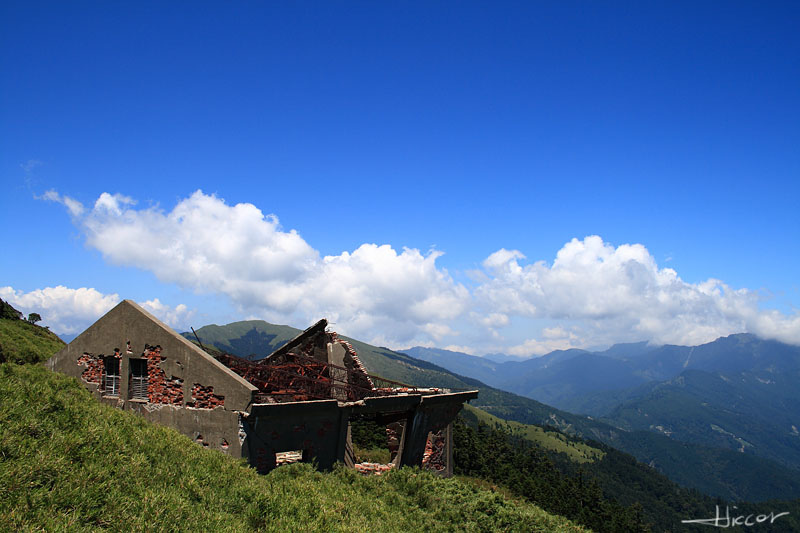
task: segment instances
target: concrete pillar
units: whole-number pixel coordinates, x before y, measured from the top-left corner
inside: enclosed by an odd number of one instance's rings
[[[451,421],[444,430],[445,446],[445,450],[444,454],[445,460],[445,469],[440,474],[444,477],[451,477],[453,474],[453,425]]]
[[[448,428],[461,409],[463,400],[459,397],[449,397],[445,395],[424,396],[421,402],[412,412],[407,420],[404,443],[400,465],[419,466],[422,462],[427,442],[428,434],[443,429]],[[452,463],[452,432],[450,429],[445,439],[450,447],[447,451],[448,463]],[[452,470],[452,466],[448,466],[448,470]]]
[[[331,391],[331,396],[335,399],[343,402],[348,400],[346,387],[348,380],[347,372],[337,369],[329,368],[329,374],[331,379],[335,379]],[[346,352],[345,347],[339,343],[327,343],[327,351],[328,363],[340,367],[345,367],[344,359]]]
[[[346,352],[345,348],[342,344],[338,343],[327,343],[328,361],[329,363],[340,367],[345,367],[344,359]]]
[[[414,410],[406,421],[403,442],[400,454],[400,466],[421,466],[429,431],[429,418],[427,413],[421,407]]]

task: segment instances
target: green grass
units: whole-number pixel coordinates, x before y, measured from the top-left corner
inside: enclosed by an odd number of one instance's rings
[[[204,449],[171,429],[150,424],[138,416],[96,403],[78,381],[51,372],[39,365],[5,364],[0,365],[0,531],[195,531],[211,529],[225,531],[584,531],[561,517],[550,515],[534,505],[509,499],[502,494],[458,479],[441,479],[417,469],[400,469],[379,477],[366,477],[344,467],[325,475],[304,464],[281,467],[265,477],[220,452]]]
[[[390,462],[391,458],[391,454],[388,448],[373,448],[367,449],[354,445],[354,450],[356,462],[365,462],[386,464]]]
[[[47,329],[30,323],[24,320],[8,319],[0,319],[0,363],[7,361],[18,363],[37,363],[45,360],[62,348],[65,344],[61,339]]]
[[[529,425],[502,419],[470,405],[465,405],[462,416],[474,416],[479,422],[483,422],[492,427],[499,427],[516,436],[522,437],[547,450],[564,453],[572,460],[578,463],[587,463],[602,459],[605,454],[602,450],[594,448],[587,444],[568,437],[560,432],[546,431],[540,426]]]

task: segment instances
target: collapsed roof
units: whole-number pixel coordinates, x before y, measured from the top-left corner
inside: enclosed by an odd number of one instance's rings
[[[256,403],[276,403],[334,399],[343,402],[354,402],[369,397],[378,397],[412,393],[419,394],[435,394],[446,391],[436,388],[422,389],[368,374],[351,344],[340,338],[336,332],[327,331],[328,321],[322,319],[260,361],[253,361],[225,353],[212,355],[220,362],[260,390],[256,395]]]

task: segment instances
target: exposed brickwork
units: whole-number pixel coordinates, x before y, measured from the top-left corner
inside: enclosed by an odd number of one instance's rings
[[[375,386],[368,374],[367,369],[360,360],[355,349],[350,343],[339,338],[337,332],[327,332],[328,342],[334,343],[338,343],[344,346],[348,356],[345,360],[345,365],[348,369],[356,372],[359,374],[356,385],[363,386],[370,389],[374,389]]]
[[[176,405],[183,405],[183,380],[173,376],[168,380],[164,371],[160,367],[161,362],[166,358],[161,355],[161,346],[150,346],[146,345],[143,356],[147,359],[148,379],[148,399],[150,403]]]
[[[102,379],[104,367],[102,355],[93,355],[85,352],[77,361],[77,365],[88,367],[83,372],[81,376],[83,380],[89,383],[94,383],[99,385],[102,383]]]
[[[190,407],[200,409],[213,409],[219,406],[224,406],[224,396],[217,395],[213,394],[213,387],[211,386],[205,387],[198,383],[194,383],[192,390],[192,401],[187,403],[187,407]]]
[[[427,441],[422,463],[423,468],[427,468],[438,472],[445,470],[446,466],[445,449],[445,430],[430,433]]]

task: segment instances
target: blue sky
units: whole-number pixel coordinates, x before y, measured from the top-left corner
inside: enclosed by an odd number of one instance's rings
[[[248,4],[210,3],[5,2],[0,9],[0,168],[4,258],[0,265],[0,296],[27,312],[38,311],[55,332],[79,332],[122,297],[139,301],[177,329],[256,317],[300,327],[328,315],[339,331],[394,348],[417,344],[533,356],[556,348],[600,346],[633,340],[693,344],[743,330],[800,344],[800,149],[800,6],[796,3],[687,2],[413,3],[336,2]]]

